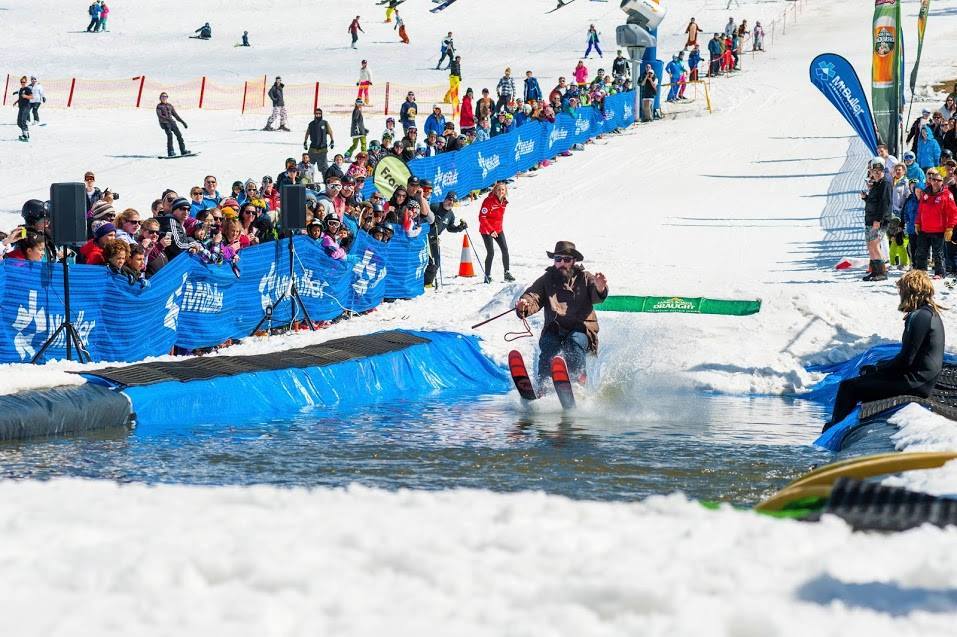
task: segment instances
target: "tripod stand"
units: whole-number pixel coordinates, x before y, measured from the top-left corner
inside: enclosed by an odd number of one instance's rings
[[[78,362],[85,363],[91,361],[91,356],[84,346],[80,335],[71,321],[70,302],[69,269],[67,250],[64,246],[64,257],[62,262],[64,297],[64,320],[42,346],[31,360],[31,364],[37,364],[47,349],[57,340],[61,333],[64,333],[66,356],[66,360],[72,360],[72,348],[76,348]]]
[[[266,308],[263,316],[250,335],[255,335],[264,324],[268,324],[268,330],[272,329],[273,316],[276,309],[283,301],[288,300],[292,305],[290,321],[290,327],[294,323],[298,312],[301,311],[310,330],[317,330],[316,325],[311,319],[304,303],[298,291],[294,274],[294,262],[295,258],[294,235],[293,231],[289,231],[287,235],[288,245],[289,267],[288,272],[289,282],[286,288],[273,303]]]

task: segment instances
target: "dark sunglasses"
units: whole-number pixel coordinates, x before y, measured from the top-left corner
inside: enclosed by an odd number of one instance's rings
[[[151,235],[158,235],[160,231],[156,230],[143,230],[143,233]]]
[[[574,257],[569,256],[565,256],[556,255],[553,260],[557,263],[575,262]]]

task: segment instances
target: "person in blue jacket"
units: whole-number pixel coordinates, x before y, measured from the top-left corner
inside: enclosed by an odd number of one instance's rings
[[[86,29],[87,32],[93,32],[98,27],[100,23],[102,7],[100,2],[98,0],[90,5],[88,12],[91,18],[90,23]]]
[[[904,229],[908,239],[908,243],[907,248],[909,260],[913,263],[913,251],[917,244],[916,220],[919,201],[917,193],[915,191],[916,188],[921,188],[915,179],[908,178],[910,192],[905,200],[901,210],[901,214],[905,227]]]
[[[690,81],[698,81],[698,67],[702,59],[699,46],[695,45],[688,58],[688,65],[690,69]]]
[[[415,121],[418,107],[416,102],[414,93],[411,91],[407,94],[407,98],[400,108],[400,123],[402,124],[404,134],[407,133],[409,128],[417,126]]]
[[[679,83],[682,69],[677,55],[673,55],[672,60],[667,64],[665,69],[670,78],[670,87],[666,102],[676,102],[678,91],[680,87]]]
[[[443,135],[445,127],[445,119],[440,106],[436,104],[434,104],[432,113],[427,117],[424,128],[424,131],[427,137],[431,133],[435,133],[436,137],[439,137]]]
[[[921,128],[920,137],[918,141],[917,150],[917,162],[921,169],[925,171],[938,166],[940,161],[940,146],[933,134],[929,126],[925,125]]]
[[[907,170],[907,176],[908,180],[916,180],[917,184],[917,188],[923,189],[926,182],[925,175],[916,162],[916,156],[914,152],[910,151],[904,151],[902,158]]]
[[[533,75],[532,71],[528,70],[526,73],[526,78],[524,81],[524,99],[526,103],[530,102],[531,100],[542,101],[542,92],[537,79]]]

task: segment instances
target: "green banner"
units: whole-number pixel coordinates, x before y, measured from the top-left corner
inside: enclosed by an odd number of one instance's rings
[[[604,302],[595,306],[595,310],[604,311],[660,313],[686,313],[743,316],[758,313],[761,307],[761,300],[733,300],[713,299],[701,297],[655,296],[608,296]]]
[[[872,34],[872,105],[879,141],[887,145],[891,154],[898,155],[898,133],[901,99],[901,84],[900,71],[901,63],[900,0],[875,0]]]
[[[921,0],[920,8],[917,20],[918,42],[914,65],[910,77],[910,89],[913,97],[916,87],[918,69],[921,57],[923,43],[929,11],[930,0]]]

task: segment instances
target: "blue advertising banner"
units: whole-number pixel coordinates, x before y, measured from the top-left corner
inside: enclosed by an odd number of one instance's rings
[[[554,123],[534,121],[526,123],[507,133],[499,135],[487,141],[470,145],[459,151],[443,153],[433,157],[415,159],[407,164],[411,173],[420,178],[429,179],[433,184],[432,202],[441,201],[447,192],[453,190],[459,194],[482,189],[502,179],[507,179],[563,152],[600,134],[628,126],[635,122],[634,91],[606,97],[603,111],[591,106],[578,108],[574,113],[560,113]],[[376,188],[370,180],[366,185],[364,193],[367,198]]]
[[[168,353],[174,345],[187,349],[215,346],[229,339],[247,337],[278,298],[288,292],[290,283],[288,239],[245,248],[240,254],[238,278],[229,265],[209,265],[188,254],[181,254],[151,278],[148,286],[130,285],[125,277],[114,275],[103,266],[78,265],[70,267],[71,311],[74,324],[94,360],[131,361]],[[428,251],[426,224],[418,236],[408,237],[399,229],[391,242],[382,244],[360,231],[345,261],[330,258],[316,241],[301,235],[296,237],[292,272],[299,293],[312,320],[332,320],[347,310],[359,312],[375,308],[385,297],[408,298],[423,294],[423,277]],[[27,362],[64,320],[62,265],[7,259],[0,266],[0,362]],[[293,304],[285,300],[275,308],[273,321],[276,326],[291,322]],[[66,348],[62,336],[47,350],[46,359],[63,358]]]
[[[813,58],[809,68],[810,80],[836,108],[850,125],[873,154],[877,153],[876,148],[878,143],[874,120],[865,94],[859,79],[851,64],[843,57],[830,53],[825,53]]]

